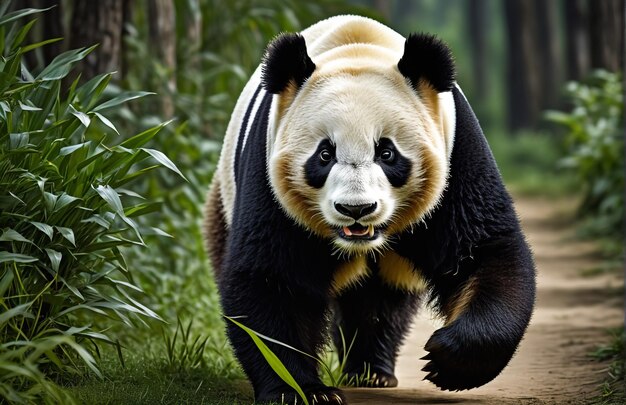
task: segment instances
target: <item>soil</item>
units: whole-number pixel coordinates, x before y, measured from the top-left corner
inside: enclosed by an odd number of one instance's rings
[[[422,381],[426,373],[419,370],[425,362],[419,359],[426,354],[422,347],[438,325],[425,310],[416,320],[398,360],[396,372],[399,382],[398,388],[376,389],[345,389],[350,405],[403,404],[578,404],[587,403],[599,394],[600,384],[607,375],[607,364],[593,358],[589,354],[600,345],[609,341],[608,329],[624,324],[623,276],[615,273],[586,276],[585,272],[602,265],[595,243],[582,241],[576,238],[572,220],[575,210],[575,201],[567,200],[558,201],[522,198],[517,200],[516,207],[528,240],[533,250],[537,267],[537,300],[532,320],[518,351],[504,371],[494,380],[483,387],[464,392],[443,392],[427,381]]]

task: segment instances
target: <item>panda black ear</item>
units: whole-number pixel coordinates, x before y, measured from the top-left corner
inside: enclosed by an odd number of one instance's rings
[[[270,93],[277,94],[285,90],[291,81],[295,82],[298,88],[309,78],[315,69],[315,65],[308,55],[304,37],[299,34],[287,33],[280,35],[276,38],[268,45],[264,58],[262,69],[262,83],[264,88]]]
[[[426,80],[438,92],[451,91],[455,80],[455,71],[453,59],[450,50],[447,45],[433,35],[421,33],[422,34],[412,34],[406,39],[405,44],[404,53],[397,66],[401,74],[410,80],[412,85],[416,90],[420,80]]]

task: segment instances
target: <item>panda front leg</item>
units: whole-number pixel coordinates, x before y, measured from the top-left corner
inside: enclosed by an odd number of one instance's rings
[[[359,284],[344,291],[336,298],[336,319],[333,334],[334,342],[340,357],[347,356],[344,370],[353,384],[365,387],[395,387],[398,383],[395,373],[395,364],[399,349],[411,325],[411,321],[417,310],[419,299],[417,294],[390,287],[376,274]]]
[[[429,374],[425,377],[443,390],[463,390],[481,386],[496,377],[511,359],[525,331],[531,316],[535,295],[535,277],[531,254],[521,234],[517,234],[487,243],[474,249],[472,258],[460,262],[457,271],[434,280],[434,292],[446,320],[444,327],[435,331],[426,344],[425,348],[429,353],[423,358],[429,362],[421,369]],[[461,283],[453,280],[463,274],[467,275]]]
[[[248,268],[248,270],[224,272],[220,286],[223,311],[228,316],[241,316],[238,321],[257,332],[315,356],[323,346],[327,333],[327,302],[324,296],[313,291],[304,289],[263,272]],[[280,403],[288,404],[301,403],[299,396],[271,368],[247,333],[232,323],[228,321],[227,332],[238,359],[253,386],[255,399],[259,403]],[[309,403],[322,404],[346,404],[345,398],[339,389],[323,385],[319,378],[317,361],[293,350],[266,341],[266,343],[282,362],[308,397]]]

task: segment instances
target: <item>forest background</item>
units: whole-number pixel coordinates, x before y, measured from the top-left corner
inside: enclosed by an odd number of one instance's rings
[[[623,261],[624,181],[624,2],[617,0],[426,0],[416,1],[178,0],[24,0],[0,2],[0,308],[0,397],[12,402],[29,401],[96,403],[112,396],[115,403],[246,401],[246,391],[237,388],[242,375],[227,344],[210,266],[203,248],[201,226],[204,196],[217,160],[224,130],[238,94],[257,65],[268,41],[282,31],[298,31],[320,19],[342,13],[362,14],[378,19],[405,35],[417,30],[435,33],[451,46],[457,65],[459,82],[481,121],[508,187],[515,193],[580,199],[580,236],[600,240],[605,252],[606,272],[621,268]]]

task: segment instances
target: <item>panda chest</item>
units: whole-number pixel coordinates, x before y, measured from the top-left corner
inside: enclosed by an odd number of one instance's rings
[[[376,255],[375,259],[370,256],[364,255],[355,256],[338,267],[334,275],[332,285],[332,290],[335,295],[340,295],[342,291],[351,288],[356,288],[370,277],[376,277],[382,281],[387,286],[408,292],[417,293],[424,291],[427,287],[427,283],[423,277],[420,270],[413,265],[409,260],[392,251],[387,251],[380,255]]]

